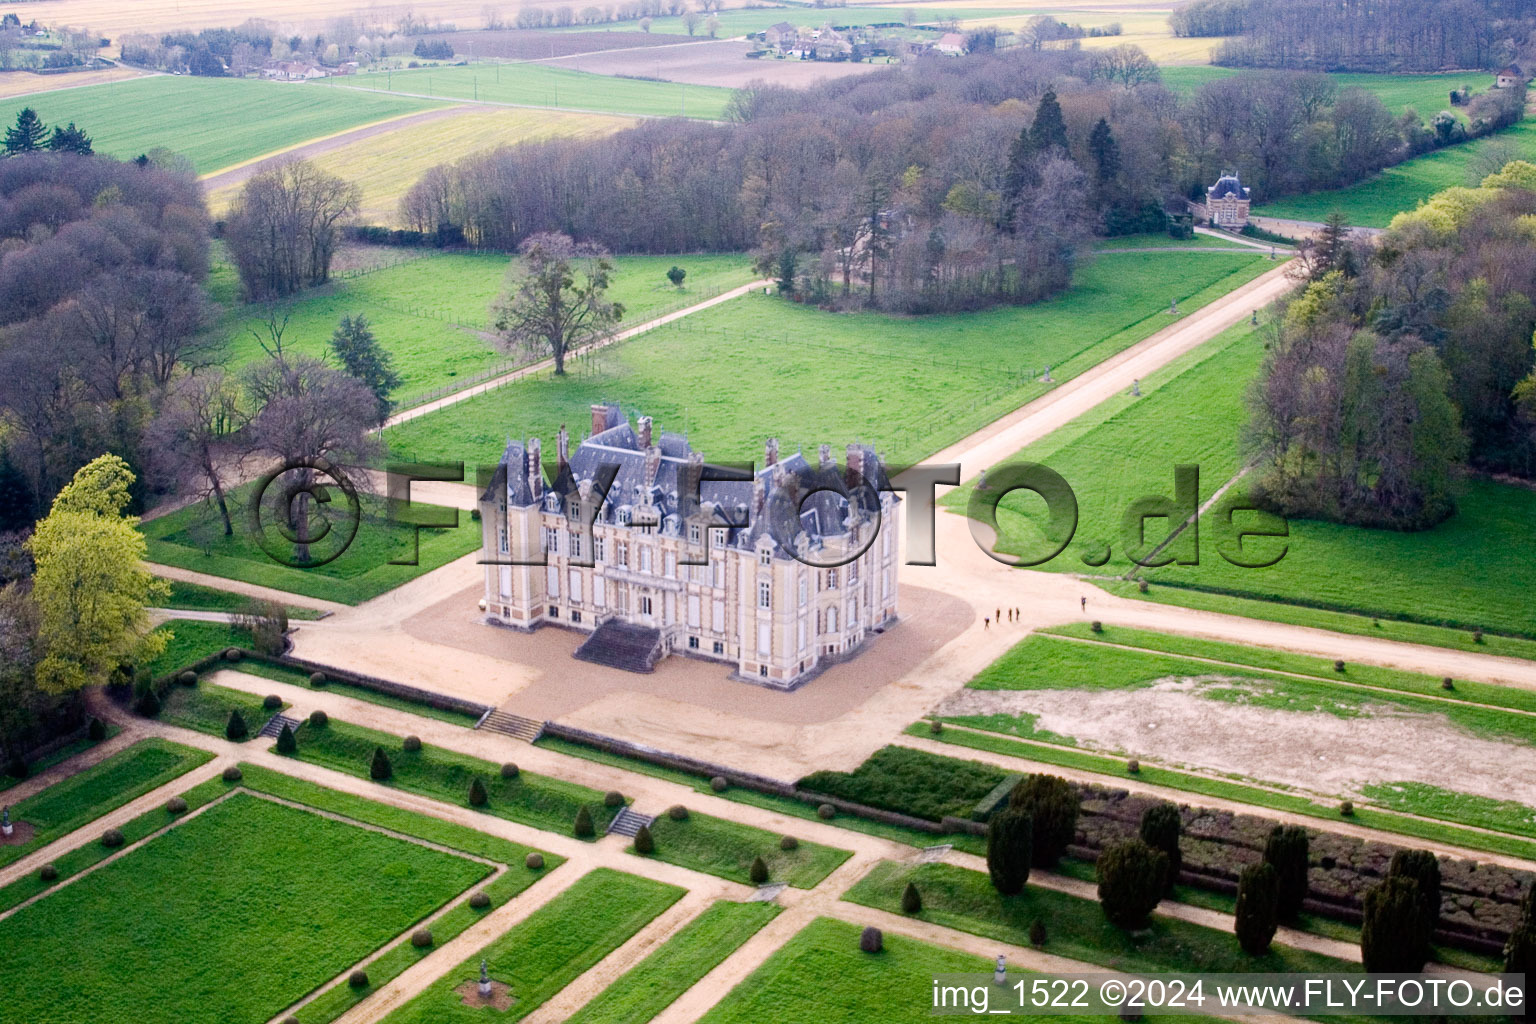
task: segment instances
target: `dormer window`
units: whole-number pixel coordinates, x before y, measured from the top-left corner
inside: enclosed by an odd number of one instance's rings
[[[547,511],[554,512],[558,512],[560,507],[560,500],[558,492],[548,492],[545,498],[545,506]]]
[[[772,557],[772,549],[765,547],[759,551],[759,564],[766,567],[771,565]]]
[[[629,506],[622,506],[617,511],[617,524],[626,526],[630,524],[631,520],[631,510]]]

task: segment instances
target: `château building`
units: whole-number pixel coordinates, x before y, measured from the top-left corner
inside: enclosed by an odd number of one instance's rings
[[[591,433],[572,454],[564,426],[560,430],[554,481],[546,487],[539,439],[509,442],[481,501],[486,622],[526,630],[553,624],[589,633],[577,658],[645,672],[662,656],[675,652],[732,665],[735,678],[791,690],[831,663],[849,657],[897,620],[897,515],[883,466],[872,447],[849,444],[841,468],[823,444],[814,463],[799,453],[780,459],[777,440],[766,442],[764,465],[725,480],[704,479],[704,458],[681,434],[655,433],[649,416],[631,425],[616,405],[593,405]],[[605,495],[594,484],[607,471],[616,473]]]
[[[1224,173],[1213,185],[1207,188],[1205,201],[1201,203],[1191,203],[1190,208],[1197,222],[1208,223],[1212,226],[1237,231],[1248,224],[1250,209],[1250,189],[1242,185],[1237,173]]]

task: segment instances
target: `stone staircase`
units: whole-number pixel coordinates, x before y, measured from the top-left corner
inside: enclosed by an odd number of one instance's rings
[[[648,826],[654,821],[654,817],[649,817],[634,811],[629,806],[625,806],[611,821],[607,830],[607,834],[616,834],[633,838],[642,826]]]
[[[543,733],[543,723],[539,721],[496,709],[492,709],[483,716],[477,724],[476,728],[497,732],[531,743],[535,742]]]
[[[637,673],[650,673],[661,656],[661,630],[623,622],[616,619],[609,619],[598,626],[573,655],[580,660]]]
[[[291,731],[296,731],[301,724],[299,720],[287,716],[279,712],[271,717],[257,733],[257,738],[276,738],[281,732],[284,725],[288,726]]]

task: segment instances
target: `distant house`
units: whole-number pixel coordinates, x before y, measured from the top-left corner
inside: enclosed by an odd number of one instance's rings
[[[934,53],[956,56],[963,55],[969,52],[963,35],[951,32],[941,35],[931,48]]]
[[[1225,173],[1207,191],[1204,203],[1190,202],[1189,209],[1196,221],[1208,223],[1212,226],[1236,231],[1247,225],[1250,211],[1250,188],[1241,185],[1239,177],[1236,173]]]
[[[310,61],[273,61],[262,69],[265,76],[271,79],[283,81],[302,81],[325,77],[328,72]]]
[[[780,22],[769,27],[764,33],[764,41],[770,46],[786,49],[798,39],[798,28],[787,22]]]
[[[1522,71],[1517,65],[1513,64],[1497,72],[1495,86],[1500,89],[1513,87],[1521,83],[1525,79]]]

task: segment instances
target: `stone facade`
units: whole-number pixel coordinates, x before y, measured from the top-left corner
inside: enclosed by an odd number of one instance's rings
[[[1221,176],[1216,183],[1206,190],[1206,197],[1204,203],[1190,202],[1190,209],[1197,222],[1224,229],[1236,231],[1248,224],[1250,208],[1249,188],[1242,186],[1237,174],[1229,173]]]
[[[739,678],[787,690],[808,679],[826,664],[847,657],[897,619],[897,505],[873,448],[849,444],[841,469],[823,444],[814,465],[800,453],[780,460],[776,441],[767,441],[764,466],[730,481],[700,480],[705,461],[680,434],[655,434],[648,416],[632,427],[616,406],[592,406],[592,433],[572,456],[562,426],[554,482],[545,487],[539,439],[508,444],[490,485],[480,499],[485,577],[484,611],[488,622],[526,630],[552,624],[589,632],[611,619],[657,630],[662,654],[677,652],[730,664]],[[599,504],[593,480],[611,466],[617,475]]]

